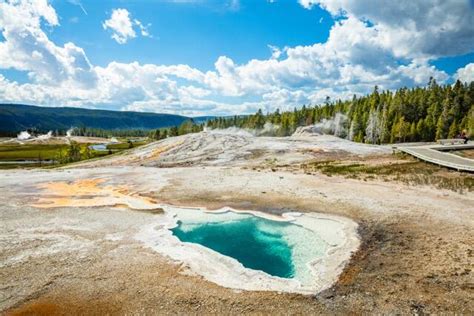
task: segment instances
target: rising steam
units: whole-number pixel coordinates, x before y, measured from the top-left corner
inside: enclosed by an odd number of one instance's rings
[[[51,138],[52,136],[52,131],[50,131],[46,134],[43,134],[38,136],[37,139],[40,140],[47,140]]]
[[[20,132],[17,136],[17,139],[20,140],[26,140],[31,138],[32,136],[31,134],[26,131],[24,131]]]
[[[17,136],[16,140],[20,141],[33,140],[47,140],[51,138],[53,134],[52,130],[45,134],[41,134],[37,136],[35,136],[31,134],[27,131],[21,131]]]
[[[75,127],[71,127],[71,128],[67,130],[66,135],[66,137],[72,137],[76,128]]]
[[[346,138],[348,134],[348,117],[341,113],[337,113],[334,118],[328,119],[324,119],[317,123],[313,125],[305,126],[298,127],[292,136],[306,136],[327,134],[330,135],[334,135],[341,138]]]

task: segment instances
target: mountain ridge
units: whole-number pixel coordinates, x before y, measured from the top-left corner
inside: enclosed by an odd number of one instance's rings
[[[51,107],[9,103],[0,103],[0,133],[16,133],[28,129],[35,129],[39,131],[60,130],[66,130],[72,127],[83,127],[109,129],[113,130],[118,129],[153,129],[177,126],[187,120],[192,119],[199,123],[207,121],[212,116],[196,117],[197,118],[173,114],[126,111],[117,111],[97,109],[85,109],[73,107]]]

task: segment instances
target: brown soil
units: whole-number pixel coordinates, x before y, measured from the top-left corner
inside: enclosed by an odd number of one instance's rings
[[[465,150],[455,151],[451,152],[453,153],[460,156],[467,158],[474,159],[474,149],[470,149],[472,150]]]

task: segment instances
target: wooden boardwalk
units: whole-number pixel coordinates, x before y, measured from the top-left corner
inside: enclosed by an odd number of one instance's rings
[[[422,160],[442,166],[461,171],[474,172],[474,159],[465,158],[445,151],[458,150],[474,149],[474,144],[470,144],[456,145],[442,145],[434,144],[426,145],[426,144],[418,146],[415,144],[401,144],[394,147],[398,150],[404,152]]]

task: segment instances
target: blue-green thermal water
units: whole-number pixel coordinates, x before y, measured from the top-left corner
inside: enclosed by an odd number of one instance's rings
[[[286,278],[292,278],[295,274],[295,268],[292,256],[292,247],[287,241],[284,235],[289,225],[294,225],[289,223],[273,221],[259,217],[244,215],[240,215],[231,220],[203,222],[194,222],[178,221],[178,226],[172,229],[172,233],[183,242],[188,242],[200,244],[222,254],[233,258],[239,261],[244,267],[263,271],[271,275]]]

